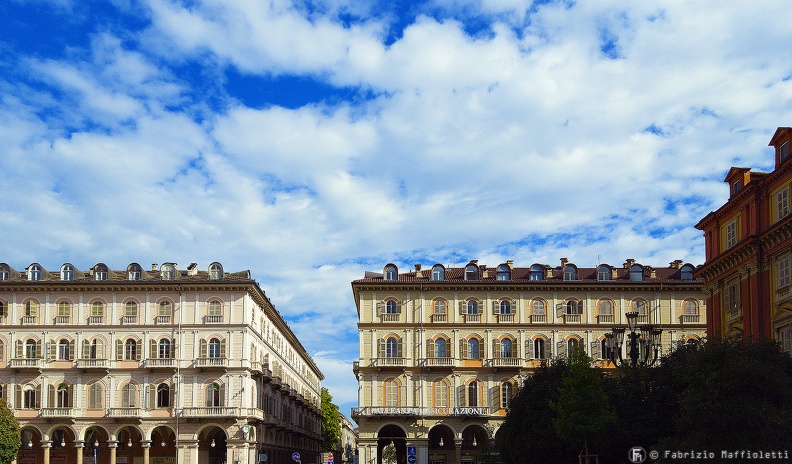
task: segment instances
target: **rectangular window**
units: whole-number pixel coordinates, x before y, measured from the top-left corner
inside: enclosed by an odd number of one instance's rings
[[[781,346],[782,351],[788,352],[792,352],[792,325],[788,325],[778,330],[778,336],[777,340]]]
[[[723,302],[724,308],[727,312],[731,312],[735,311],[740,308],[740,301],[739,280],[735,279],[730,281],[725,285],[723,298]]]
[[[786,255],[786,257],[779,259],[777,263],[777,277],[778,289],[780,289],[788,286],[792,283],[792,279],[790,273],[790,257]]]
[[[780,162],[782,162],[786,161],[789,157],[789,153],[788,142],[784,142],[779,148]]]
[[[726,244],[726,249],[730,248],[736,245],[738,239],[737,232],[737,222],[738,221],[734,220],[726,224],[725,228],[726,238],[725,236]]]
[[[776,211],[777,216],[776,219],[777,220],[784,218],[790,214],[789,191],[789,186],[786,186],[775,195]]]

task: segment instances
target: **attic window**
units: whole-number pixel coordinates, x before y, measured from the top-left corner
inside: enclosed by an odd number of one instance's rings
[[[780,162],[782,162],[786,161],[789,157],[789,155],[788,142],[784,142],[779,148]]]
[[[398,272],[397,268],[392,265],[390,265],[385,267],[384,277],[385,279],[390,281],[397,280]]]
[[[735,195],[740,192],[741,188],[741,184],[740,180],[736,180],[738,181],[733,182],[731,187],[732,191],[732,195]]]
[[[174,280],[175,276],[175,268],[173,264],[163,264],[161,270],[161,279],[164,280]]]
[[[209,270],[209,274],[210,280],[218,280],[222,279],[224,272],[223,274],[223,269],[221,264],[219,263],[214,263],[210,265]]]
[[[465,271],[465,280],[471,281],[476,280],[478,280],[479,277],[478,272],[478,267],[474,264],[470,264],[466,266]]]
[[[636,264],[630,267],[630,280],[634,282],[638,282],[643,281],[643,267],[640,265]]]

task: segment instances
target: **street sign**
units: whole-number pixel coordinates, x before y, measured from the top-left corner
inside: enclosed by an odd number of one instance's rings
[[[300,461],[300,456],[299,452],[294,452],[292,455],[292,459],[295,461]]]
[[[259,454],[259,462],[265,462],[269,459],[268,458],[267,454],[263,453],[261,454]]]
[[[407,455],[410,456],[416,456],[417,454],[417,447],[415,446],[407,446]]]
[[[417,456],[413,455],[409,455],[407,459],[408,463],[411,464],[416,464],[417,460]]]
[[[328,456],[328,463],[333,463],[334,461],[334,457],[332,453],[329,453]]]

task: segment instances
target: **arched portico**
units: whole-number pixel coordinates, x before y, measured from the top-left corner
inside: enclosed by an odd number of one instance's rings
[[[383,464],[383,452],[384,448],[392,443],[394,445],[396,452],[396,464],[407,464],[406,433],[400,426],[393,424],[386,425],[380,429],[377,435],[377,464]]]
[[[222,427],[215,425],[210,425],[200,430],[197,435],[198,445],[198,460],[199,464],[222,464],[226,463],[227,457],[227,436],[225,431]]]

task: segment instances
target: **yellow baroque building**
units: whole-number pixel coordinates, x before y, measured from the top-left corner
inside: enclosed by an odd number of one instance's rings
[[[472,261],[463,267],[452,268],[437,264],[426,270],[416,264],[414,270],[401,273],[395,264],[387,264],[381,273],[367,272],[364,278],[351,282],[359,319],[359,358],[353,368],[359,382],[358,405],[351,414],[359,425],[358,450],[360,464],[381,464],[383,453],[395,452],[397,464],[453,464],[478,462],[503,421],[509,402],[525,378],[543,363],[580,346],[603,367],[614,367],[606,358],[605,334],[626,323],[625,312],[638,312],[638,323],[662,327],[662,351],[669,351],[682,342],[703,337],[706,329],[703,284],[694,278],[694,266],[678,260],[663,268],[648,267],[630,259],[620,266],[601,265],[582,269],[562,258],[559,266],[536,263],[526,268],[516,268],[511,260],[492,268]]]
[[[22,428],[22,443],[17,464],[253,464],[265,453],[270,462],[290,462],[293,452],[300,452],[304,462],[320,462],[321,372],[248,271],[227,274],[220,263],[212,263],[207,270],[198,270],[196,263],[180,270],[175,263],[154,264],[149,271],[134,263],[123,270],[111,270],[102,262],[83,272],[68,263],[51,272],[35,262],[20,272],[0,262],[0,394],[8,403]]]

